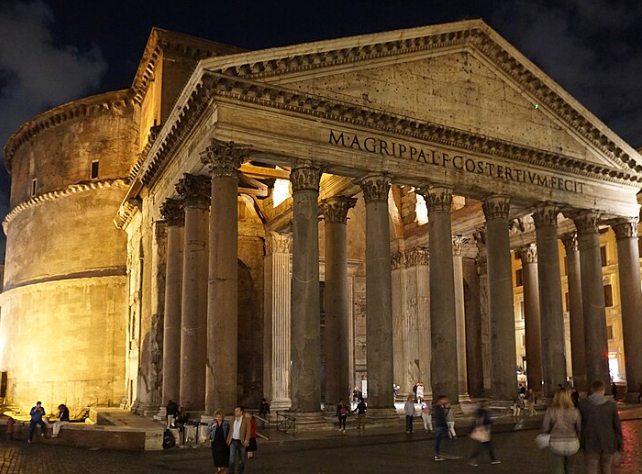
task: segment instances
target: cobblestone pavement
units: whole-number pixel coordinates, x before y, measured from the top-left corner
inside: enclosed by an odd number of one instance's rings
[[[448,458],[445,462],[434,463],[432,453],[432,441],[423,431],[409,435],[400,433],[360,436],[358,431],[350,430],[344,434],[329,435],[315,440],[292,440],[281,442],[260,442],[256,457],[248,461],[246,473],[391,473],[428,472],[440,474],[451,473],[492,473],[547,474],[553,472],[553,456],[547,451],[538,451],[533,442],[536,431],[521,431],[498,433],[493,436],[497,456],[503,463],[491,466],[485,453],[480,458],[478,467],[466,466],[465,458],[473,448],[473,442],[464,438],[446,443],[443,450]],[[166,452],[136,453],[81,449],[40,443],[31,445],[24,442],[7,442],[3,440],[0,444],[0,474],[79,473],[113,474],[128,473],[213,473],[209,448],[171,450]],[[626,450],[622,466],[614,474],[642,473],[642,420],[623,422]],[[582,455],[578,454],[576,474],[583,474]]]

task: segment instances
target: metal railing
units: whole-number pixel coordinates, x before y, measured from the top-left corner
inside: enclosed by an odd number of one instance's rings
[[[277,411],[277,420],[276,427],[277,431],[281,431],[287,434],[294,434],[296,427],[296,418],[290,415],[285,414]]]

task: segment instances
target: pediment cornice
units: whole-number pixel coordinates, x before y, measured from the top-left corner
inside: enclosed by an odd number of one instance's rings
[[[146,185],[152,183],[158,172],[177,149],[209,104],[216,100],[245,102],[260,107],[277,109],[326,120],[417,140],[454,147],[489,156],[495,156],[578,176],[627,185],[636,185],[642,182],[642,173],[625,168],[621,169],[580,160],[561,154],[557,154],[438,124],[398,115],[352,103],[347,103],[245,78],[207,72],[188,100],[176,117],[171,129],[164,128],[141,166],[142,180]]]

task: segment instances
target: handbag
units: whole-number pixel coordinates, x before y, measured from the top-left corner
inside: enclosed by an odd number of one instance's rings
[[[487,427],[483,426],[476,426],[469,435],[470,439],[477,442],[481,443],[490,442],[490,430],[486,428]]]
[[[536,446],[540,449],[543,449],[548,447],[550,443],[550,434],[548,433],[541,433],[535,438],[535,442]]]
[[[578,452],[580,447],[580,443],[578,438],[567,438],[563,439],[550,439],[550,451],[555,454],[563,456],[570,456]]]

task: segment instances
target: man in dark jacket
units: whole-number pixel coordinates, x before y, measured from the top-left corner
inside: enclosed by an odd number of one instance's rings
[[[30,426],[29,437],[28,442],[31,443],[34,435],[36,426],[39,425],[41,426],[41,437],[44,438],[46,433],[46,424],[44,418],[46,414],[44,408],[39,400],[35,406],[31,408],[30,415]]]
[[[585,453],[584,455],[586,474],[611,474],[612,457],[615,453],[623,451],[623,438],[620,420],[615,403],[605,398],[605,384],[601,381],[594,381],[591,386],[591,394],[585,399],[580,401],[579,406],[582,417],[582,443]]]
[[[441,456],[440,449],[442,439],[447,436],[448,431],[446,418],[447,412],[448,398],[444,395],[440,395],[433,409],[435,442],[434,447],[434,461],[443,461],[446,459]]]

